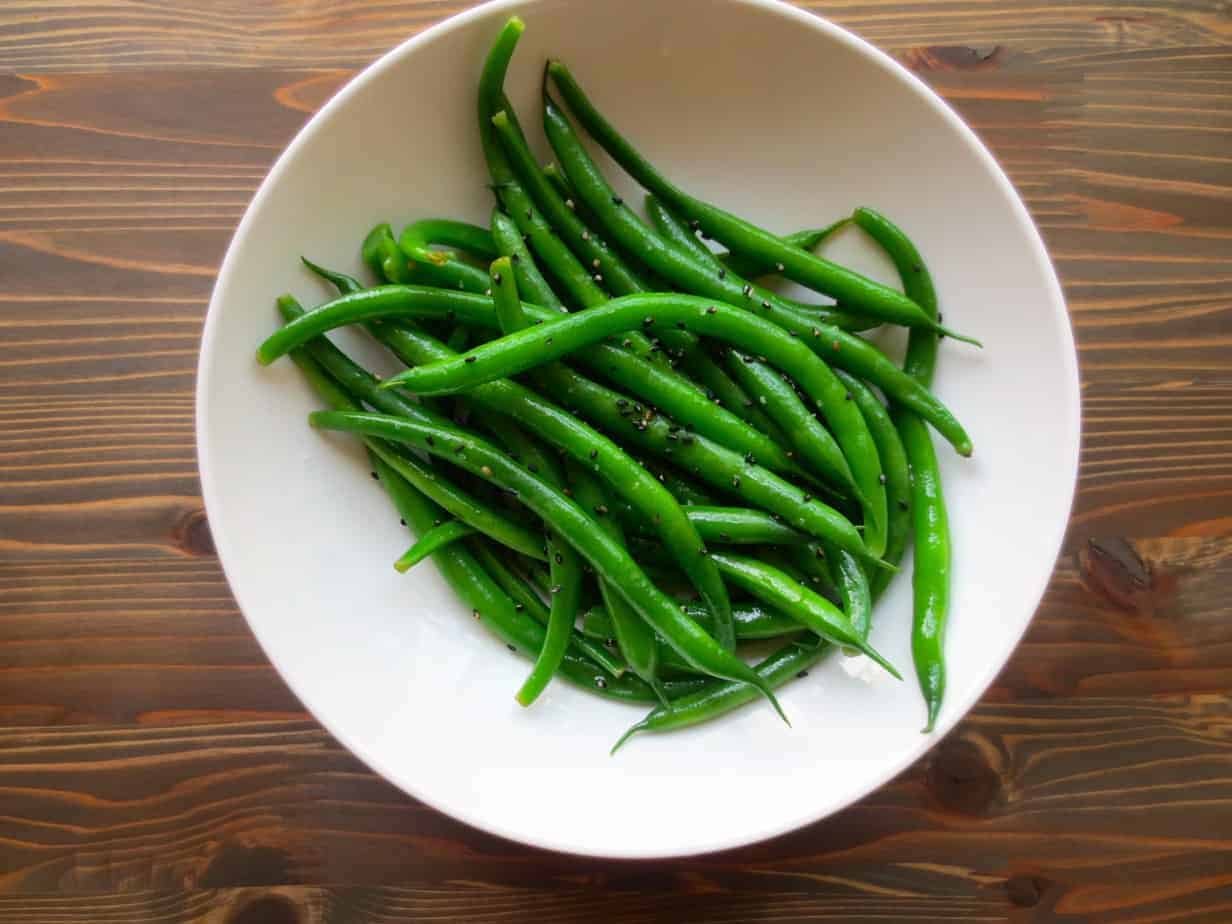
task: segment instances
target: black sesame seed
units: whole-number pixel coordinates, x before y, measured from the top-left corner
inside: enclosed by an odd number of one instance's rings
[[[477,620],[481,618],[481,615],[478,609],[472,609],[472,616]]]
[[[733,487],[739,488],[741,484],[741,479],[737,476],[733,476],[732,483]]]
[[[549,589],[549,594],[554,595],[560,593],[562,589],[560,585],[552,585]]]
[[[614,638],[607,638],[604,642],[605,646],[611,648],[615,648],[617,645],[617,640]]]
[[[719,535],[720,541],[725,542],[729,542],[731,538],[730,534],[726,532],[720,532]]]
[[[499,285],[503,282],[503,278],[500,273],[496,273],[492,275],[492,280],[494,284]]]
[[[654,325],[654,319],[652,316],[648,316],[643,319],[643,325],[648,327]]]
[[[434,518],[433,523],[433,527],[439,527],[443,521],[439,518]]]
[[[370,476],[371,476],[373,480],[379,480],[379,476],[377,472],[375,471],[370,471]]]
[[[802,679],[806,678],[808,675],[808,670],[800,670],[796,675],[797,678]]]
[[[726,268],[720,268],[718,272],[719,279],[725,279],[727,275],[727,271]]]
[[[624,201],[622,197],[618,195],[614,195],[612,198],[613,205],[620,206],[624,204]]]
[[[472,356],[469,356],[464,359],[464,362],[468,364],[472,363],[476,361],[476,357]]]
[[[784,272],[785,268],[784,264],[780,262],[775,264],[775,268],[778,273]]]
[[[598,515],[603,516],[609,514],[609,508],[604,504],[599,504],[594,506],[594,512]]]
[[[887,476],[883,473],[879,475],[879,483],[884,486],[887,482]]]
[[[909,509],[909,505],[907,501],[903,500],[898,500],[899,508],[905,511]]]
[[[514,607],[516,611],[523,611],[525,608],[524,604],[515,602]]]
[[[505,646],[509,649],[508,650],[512,652],[516,652],[516,647],[512,644],[508,644]]]
[[[549,337],[544,340],[545,345],[550,345],[554,342],[554,338],[553,337]]]
[[[601,676],[596,676],[594,679],[594,683],[597,689],[606,689],[607,685],[608,685],[606,679]]]
[[[400,518],[400,525],[405,527],[407,525],[405,520],[404,518]]]
[[[770,310],[772,306],[768,300],[763,300],[762,305],[763,310]]]
[[[589,454],[589,458],[593,460],[593,459],[597,458],[598,454],[598,449],[592,449]]]
[[[854,396],[852,392],[848,390],[845,394],[845,399],[848,400],[853,400]]]

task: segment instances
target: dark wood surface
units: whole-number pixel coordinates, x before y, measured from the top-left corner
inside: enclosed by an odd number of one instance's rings
[[[1080,484],[1068,541],[1045,601],[1023,645],[971,717],[902,777],[836,817],[767,844],[702,859],[648,864],[581,861],[524,848],[468,829],[410,800],[363,768],[308,718],[259,652],[223,581],[200,502],[192,435],[193,368],[209,289],[231,231],[272,159],[312,111],[365,62],[462,6],[443,2],[49,2],[0,5],[0,922],[190,922],[603,921],[1232,922],[1232,324],[1232,6],[1225,0],[1090,2],[848,0],[807,4],[893,53],[948,98],[992,146],[1040,223],[1065,286],[1081,351],[1086,421]]]

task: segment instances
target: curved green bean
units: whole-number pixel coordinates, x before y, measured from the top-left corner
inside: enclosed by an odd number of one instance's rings
[[[610,631],[603,638],[615,638],[619,649],[632,670],[653,689],[662,689],[658,674],[659,652],[655,634],[651,628],[608,581],[602,579],[599,583],[600,594],[609,619]],[[569,479],[575,498],[584,508],[593,510],[607,504],[608,500],[601,486],[582,466],[575,463],[570,466]],[[616,542],[624,544],[623,533],[614,517],[602,516],[597,519],[598,525]],[[722,634],[713,623],[707,627],[716,637]],[[733,624],[733,646],[735,633]]]
[[[486,59],[480,77],[477,101],[481,145],[497,200],[527,238],[530,246],[556,280],[583,308],[606,300],[606,294],[562,240],[556,235],[513,170],[496,135],[491,118],[507,106],[503,86],[511,57],[525,25],[518,17],[512,17],[501,30]]]
[[[950,596],[951,547],[948,518],[937,459],[929,432],[916,414],[897,407],[894,417],[910,467],[915,556],[912,579],[914,609],[912,639],[913,660],[927,710],[926,734],[933,729],[944,698],[947,677],[944,644]],[[917,249],[908,237],[889,220],[868,208],[857,209],[853,220],[884,248],[895,264],[906,292],[930,314],[937,313],[937,299],[931,278]],[[904,370],[926,387],[931,384],[938,352],[938,337],[927,330],[913,330],[909,338]]]
[[[563,310],[563,305],[549,283],[539,270],[526,246],[521,234],[513,220],[498,208],[494,207],[491,218],[492,235],[498,251],[511,260],[518,287],[528,300],[548,308]]]
[[[398,246],[409,258],[417,261],[443,263],[455,258],[451,253],[429,249],[434,245],[460,249],[481,260],[490,261],[498,256],[492,236],[488,230],[472,224],[448,219],[431,218],[417,221],[405,227],[397,240]]]
[[[847,373],[839,371],[839,377],[854,395],[854,399],[864,417],[875,442],[886,479],[887,512],[886,549],[882,559],[897,565],[903,556],[911,529],[910,497],[911,481],[907,458],[901,439],[888,410],[865,384]],[[870,590],[875,601],[886,589],[894,573],[882,570],[870,576]]]
[[[770,606],[789,613],[812,632],[833,643],[854,648],[867,656],[897,679],[902,678],[892,664],[876,651],[852,624],[844,613],[823,597],[806,587],[778,568],[755,559],[723,552],[711,554],[713,559],[727,578],[756,598]]]
[[[395,569],[401,573],[405,573],[419,563],[447,545],[476,533],[474,527],[458,519],[451,519],[433,527],[424,532],[394,564]]]

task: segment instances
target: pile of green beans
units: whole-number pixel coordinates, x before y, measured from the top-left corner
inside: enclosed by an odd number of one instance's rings
[[[303,260],[336,294],[308,312],[287,294],[277,300],[283,323],[257,349],[260,364],[290,356],[325,407],[309,416],[312,427],[356,434],[413,541],[393,562],[402,573],[431,558],[471,613],[511,650],[534,662],[515,699],[529,707],[557,678],[601,697],[653,707],[620,738],[693,726],[762,697],[785,719],[774,691],[836,649],[863,654],[896,679],[899,671],[869,641],[873,612],[914,538],[912,654],[930,732],[939,717],[945,688],[944,638],[950,582],[949,528],[931,428],[965,457],[973,447],[960,422],[930,390],[942,336],[972,342],[941,326],[934,286],[917,247],[889,219],[866,207],[827,225],[780,236],[689,194],[667,178],[606,120],[562,62],[545,67],[542,118],[557,164],[538,163],[503,86],[524,23],[515,16],[501,29],[480,69],[477,96],[478,138],[496,202],[487,227],[433,215],[410,222],[399,235],[381,222],[364,238],[360,253],[375,277],[371,285]],[[882,285],[813,252],[848,227],[882,248],[900,272],[901,290]],[[625,203],[587,152],[553,88],[589,135],[646,189],[646,221]],[[382,380],[341,351],[326,335],[356,325],[407,367]],[[910,328],[906,362],[900,366],[858,332],[886,323]],[[770,287],[779,276],[825,297],[812,302],[785,298]],[[750,646],[778,646],[750,665]]]

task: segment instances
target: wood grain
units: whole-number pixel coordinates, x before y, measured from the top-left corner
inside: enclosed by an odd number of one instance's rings
[[[370,59],[465,5],[427,1],[276,4],[43,0],[0,6],[0,917],[1,922],[391,922],[404,920],[682,922],[910,921],[1215,922],[1232,920],[1232,331],[1232,8],[1220,0],[1028,3],[1023,0],[850,0],[804,4],[886,48],[944,95],[993,147],[1040,225],[1063,280],[1082,357],[1084,432],[1080,484],[1065,550],[1038,616],[1017,653],[969,719],[901,778],[836,817],[770,843],[712,857],[652,864],[583,862],[510,844],[468,829],[401,795],[359,765],[304,714],[258,650],[223,581],[201,507],[192,442],[193,370],[205,302],[230,233],[271,161],[312,111]]]

